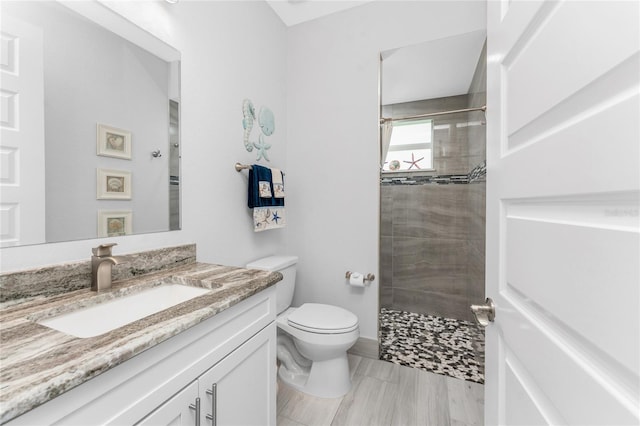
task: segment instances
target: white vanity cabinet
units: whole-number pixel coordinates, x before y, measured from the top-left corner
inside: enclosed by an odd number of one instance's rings
[[[8,425],[87,425],[110,424],[124,425],[141,424],[163,424],[212,425],[212,421],[205,417],[212,412],[213,398],[206,393],[216,383],[217,426],[230,425],[276,425],[276,363],[275,286],[272,286],[207,319],[34,409],[10,421]],[[194,403],[200,397],[200,419],[196,422],[196,412],[188,406]],[[135,336],[131,336],[131,343],[135,342]]]
[[[275,425],[274,411],[271,399],[265,396],[275,396],[275,365],[273,361],[275,324],[272,323],[203,374],[199,378],[159,407],[137,425],[215,425],[219,426],[226,425]]]

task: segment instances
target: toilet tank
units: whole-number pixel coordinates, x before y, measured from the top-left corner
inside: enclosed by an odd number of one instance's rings
[[[296,274],[296,265],[299,258],[295,256],[270,256],[248,263],[245,268],[280,272],[284,278],[276,284],[276,303],[277,313],[279,314],[291,306],[294,293]]]

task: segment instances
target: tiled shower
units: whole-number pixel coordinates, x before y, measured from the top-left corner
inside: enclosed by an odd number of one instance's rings
[[[401,175],[384,173],[381,180],[380,297],[380,358],[476,382],[483,382],[483,332],[474,322],[469,305],[484,302],[485,187],[486,179],[485,151],[486,141],[484,112],[472,112],[433,116],[433,171]],[[468,94],[456,96],[383,106],[383,116],[397,117],[481,106],[485,104],[485,52],[481,56]]]

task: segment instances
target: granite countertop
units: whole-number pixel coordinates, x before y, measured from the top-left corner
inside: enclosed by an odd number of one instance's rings
[[[238,303],[281,280],[280,273],[201,263],[193,263],[172,269],[114,282],[111,290],[98,293],[85,289],[68,292],[60,295],[31,299],[21,303],[12,303],[0,309],[0,424],[5,422],[38,406],[113,367]],[[77,338],[39,324],[35,321],[106,301],[118,296],[154,286],[175,282],[211,289],[208,293],[101,335],[88,338]]]

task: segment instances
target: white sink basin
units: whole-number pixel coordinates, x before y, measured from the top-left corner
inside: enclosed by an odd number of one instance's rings
[[[147,289],[135,294],[127,295],[88,307],[54,317],[39,321],[37,323],[76,337],[84,338],[97,336],[176,305],[209,292],[210,289],[194,287],[176,284],[168,284]]]

